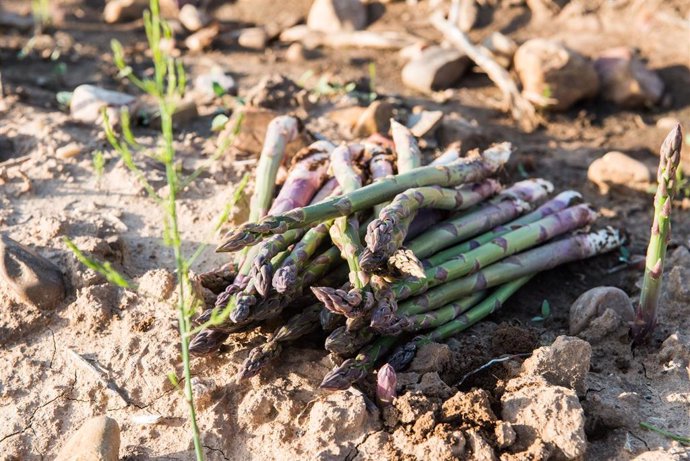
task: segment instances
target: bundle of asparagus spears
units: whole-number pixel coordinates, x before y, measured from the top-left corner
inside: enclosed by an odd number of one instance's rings
[[[622,233],[613,229],[589,230],[597,216],[576,191],[565,191],[549,199],[554,187],[544,179],[530,179],[503,187],[494,177],[511,156],[509,143],[497,144],[476,155],[461,159],[458,149],[450,148],[425,167],[415,138],[404,125],[391,121],[392,141],[380,136],[338,146],[320,139],[292,157],[285,182],[274,199],[278,171],[285,159],[286,145],[297,137],[300,124],[293,116],[279,116],[270,123],[256,171],[249,222],[229,232],[217,251],[235,253],[234,262],[221,270],[197,276],[195,286],[208,306],[196,321],[207,326],[192,340],[190,352],[199,356],[216,352],[230,334],[251,328],[269,319],[286,318],[266,343],[252,349],[237,378],[244,379],[255,375],[280,354],[282,347],[320,329],[328,333],[324,347],[338,358],[339,365],[323,379],[322,388],[343,389],[363,378],[379,364],[387,362],[399,371],[411,361],[418,347],[426,342],[440,341],[462,331],[501,308],[505,301],[539,272],[615,249],[623,243]]]

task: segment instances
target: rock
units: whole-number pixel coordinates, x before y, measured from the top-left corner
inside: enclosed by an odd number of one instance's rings
[[[494,451],[486,440],[481,436],[477,430],[473,428],[465,432],[466,442],[472,453],[472,460],[477,461],[498,461]]]
[[[174,112],[172,115],[172,121],[175,128],[180,127],[190,122],[199,116],[199,115],[195,100],[189,98],[178,102],[175,106]],[[149,127],[155,129],[159,130],[161,122],[160,114],[156,106],[151,106],[153,107],[143,109],[143,112],[148,112]]]
[[[449,398],[454,393],[451,389],[440,377],[436,371],[431,373],[426,373],[422,376],[421,380],[414,388],[425,395],[432,397],[437,397],[443,399]]]
[[[76,143],[70,143],[61,147],[55,150],[55,154],[57,158],[64,159],[68,159],[76,156],[80,154],[83,148],[80,144]]]
[[[209,18],[204,12],[200,10],[194,4],[188,3],[183,5],[178,14],[178,19],[183,26],[188,30],[192,32],[196,32],[205,26],[209,22]]]
[[[373,101],[359,117],[352,131],[353,136],[358,137],[365,137],[378,133],[387,134],[390,128],[390,120],[393,116],[393,105],[384,101]]]
[[[491,407],[488,393],[482,389],[474,389],[468,392],[458,392],[452,397],[443,403],[442,410],[442,417],[444,421],[461,421],[476,426],[491,426],[497,419]]]
[[[515,443],[516,439],[516,434],[510,423],[503,421],[499,421],[495,424],[494,433],[495,431],[496,441],[499,449],[504,449],[509,447]]]
[[[301,62],[307,59],[307,58],[304,46],[300,43],[296,42],[291,44],[288,48],[286,52],[285,57],[288,62]]]
[[[541,376],[551,384],[575,390],[578,395],[584,395],[586,388],[585,379],[589,370],[592,351],[589,343],[577,338],[565,336],[559,336],[551,346],[536,349],[531,356],[522,364],[522,371],[523,375]]]
[[[669,451],[662,449],[655,449],[640,454],[631,460],[634,461],[679,461],[685,459],[680,456],[671,454]]]
[[[449,88],[465,73],[469,66],[470,62],[466,55],[456,50],[446,49],[439,46],[430,46],[422,51],[420,56],[407,63],[402,70],[402,81],[408,87],[423,93],[428,93]]]
[[[234,79],[219,69],[212,69],[210,73],[198,75],[194,81],[194,87],[195,91],[209,97],[215,97],[216,93],[214,89],[214,83],[218,85],[226,94],[236,94],[237,90],[236,83]]]
[[[425,437],[428,434],[432,431],[436,424],[436,420],[434,416],[434,412],[429,411],[417,419],[413,424],[412,431],[421,438]]]
[[[528,6],[537,20],[549,19],[558,14],[561,10],[570,0],[527,0],[526,2]]]
[[[477,20],[479,12],[478,6],[474,0],[460,0],[458,7],[459,9],[457,19],[457,25],[460,30],[464,32],[469,32],[474,26]]]
[[[627,333],[630,323],[634,318],[634,308],[630,299],[624,291],[615,287],[596,287],[585,292],[574,302],[570,309],[569,320],[569,331],[571,335],[577,335],[591,342],[598,342],[613,336],[619,337]]]
[[[367,15],[366,6],[359,0],[315,0],[312,5],[308,14],[307,21],[307,26],[311,29],[329,33],[334,32],[360,30],[365,28],[367,24]]]
[[[411,132],[415,137],[422,138],[426,136],[432,136],[439,127],[443,119],[444,115],[442,111],[429,111],[423,110],[417,113],[413,113],[408,120],[407,125]]]
[[[415,357],[406,371],[419,373],[438,372],[443,370],[447,367],[451,360],[451,352],[449,348],[446,344],[430,343],[421,346],[416,353]]]
[[[514,63],[515,69],[522,83],[525,96],[536,105],[551,110],[563,110],[567,109],[579,100],[595,96],[599,88],[599,81],[597,73],[592,63],[583,56],[555,41],[539,38],[529,40],[520,46],[514,55]]]
[[[302,89],[292,80],[280,74],[273,74],[266,76],[256,85],[247,92],[246,97],[248,105],[255,107],[261,107],[271,109],[288,109],[297,107],[299,104],[296,96]]]
[[[649,70],[636,54],[628,47],[616,47],[603,52],[596,60],[594,64],[600,78],[603,98],[623,107],[628,108],[635,108],[653,106],[661,100],[664,92],[664,83],[655,71]]]
[[[120,429],[116,420],[106,416],[98,416],[86,420],[76,432],[70,436],[68,440],[63,446],[57,456],[56,461],[117,461],[119,458],[120,436]]]
[[[218,23],[213,23],[200,29],[187,37],[184,42],[185,46],[192,52],[200,52],[209,47],[210,47],[213,42],[218,35],[220,30]]]
[[[106,106],[109,119],[114,123],[119,119],[119,110],[123,107],[128,107],[131,112],[136,100],[134,96],[119,92],[107,90],[91,85],[79,85],[74,91],[70,103],[70,113],[72,118],[77,121],[85,123],[101,123],[101,110]]]
[[[475,120],[469,121],[455,114],[451,114],[443,119],[437,136],[441,145],[447,146],[459,142],[461,145],[461,151],[465,153],[475,148],[485,145],[488,140],[479,124]]]
[[[679,266],[672,266],[668,275],[666,293],[670,298],[683,303],[687,305],[690,301],[690,287],[687,282],[690,278],[690,268]]]
[[[263,27],[252,27],[243,29],[239,33],[238,42],[242,47],[255,50],[264,50],[268,40],[268,35]]]
[[[607,194],[611,186],[619,186],[631,188],[638,190],[645,190],[652,180],[652,176],[648,167],[643,163],[621,152],[616,151],[612,151],[607,153],[602,157],[593,161],[590,165],[587,173],[588,179],[598,186],[602,194]]]
[[[584,428],[585,420],[583,411],[579,401],[574,391],[558,386],[551,386],[544,382],[540,383],[528,382],[523,386],[514,389],[517,378],[509,382],[507,392],[501,397],[502,407],[502,419],[510,423],[517,434],[519,444],[526,448],[539,438],[545,442],[554,446],[559,453],[556,459],[577,459],[585,455],[587,444]]]
[[[105,22],[110,24],[122,21],[133,20],[140,19],[148,4],[147,0],[111,0],[106,3],[103,14]]]
[[[460,431],[444,431],[440,434],[433,434],[421,443],[415,443],[413,450],[413,459],[418,460],[451,461],[461,459],[465,451],[465,438]]]
[[[368,435],[364,442],[357,447],[356,455],[351,461],[367,461],[378,458],[381,451],[389,442],[390,436],[387,431],[378,431]]]
[[[399,413],[397,417],[398,421],[403,424],[412,423],[419,419],[421,416],[430,411],[435,412],[439,406],[423,394],[419,392],[408,392],[395,399],[393,406]]]
[[[498,64],[507,69],[512,64],[513,58],[518,47],[515,41],[509,37],[499,32],[493,32],[483,41],[483,45],[491,54]]]
[[[53,309],[65,296],[65,285],[62,273],[56,265],[2,233],[0,233],[0,278],[22,299],[42,309]]]

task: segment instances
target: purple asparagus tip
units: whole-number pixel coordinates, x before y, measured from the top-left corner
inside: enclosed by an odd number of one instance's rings
[[[189,351],[192,355],[199,356],[204,356],[216,352],[222,345],[229,335],[229,333],[221,330],[213,330],[207,329],[199,332],[190,343],[189,347]]]
[[[354,359],[349,359],[344,361],[341,365],[333,370],[325,376],[320,386],[321,388],[329,390],[344,390],[348,388],[353,384],[366,376],[367,372],[358,360]]]
[[[425,278],[425,273],[423,264],[421,262],[411,250],[404,248],[399,248],[388,260],[388,264],[398,270],[403,275],[421,279]]]
[[[244,362],[236,377],[237,381],[245,380],[255,376],[269,363],[279,356],[282,347],[278,341],[270,341],[251,350],[248,357]]]
[[[396,396],[397,376],[395,370],[390,364],[386,363],[379,370],[377,374],[377,379],[376,396],[379,402],[384,405],[390,405]]]
[[[273,277],[272,268],[270,264],[263,264],[257,269],[253,275],[254,285],[257,293],[263,297],[266,297],[270,290],[272,277]]]
[[[256,297],[252,295],[241,295],[236,298],[234,307],[231,312],[230,316],[230,320],[235,323],[239,323],[243,322],[249,318],[252,308],[258,301]]]
[[[376,253],[372,252],[369,248],[364,248],[360,254],[359,263],[362,269],[363,270],[368,273],[375,273],[380,271],[384,265],[385,259],[380,253]]]
[[[399,372],[405,369],[412,361],[416,354],[417,348],[417,344],[415,341],[411,341],[397,348],[391,355],[388,362],[393,369]]]
[[[327,287],[311,287],[312,291],[319,301],[323,303],[325,308],[332,312],[343,315],[349,318],[360,318],[372,309],[375,301],[372,293],[358,289],[352,289],[349,291]]]
[[[279,293],[285,293],[289,292],[291,288],[295,286],[297,282],[297,277],[298,273],[296,265],[287,265],[278,269],[273,277],[272,284],[274,289]]]

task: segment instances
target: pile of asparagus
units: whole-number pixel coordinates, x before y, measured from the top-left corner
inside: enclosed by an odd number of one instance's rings
[[[388,361],[397,371],[409,364],[421,343],[443,340],[462,331],[501,308],[504,302],[538,273],[572,261],[588,258],[621,246],[624,236],[616,229],[589,230],[597,216],[576,191],[565,191],[549,199],[554,187],[544,179],[530,179],[503,187],[494,177],[510,157],[511,147],[508,143],[494,145],[480,154],[461,159],[457,149],[450,148],[427,166],[421,166],[422,155],[415,139],[404,125],[391,121],[392,141],[379,135],[357,143],[336,145],[320,139],[292,157],[286,178],[275,199],[276,181],[289,143],[297,137],[300,124],[293,116],[279,116],[270,123],[256,171],[249,222],[229,232],[217,251],[235,253],[234,262],[220,270],[199,275],[194,281],[197,292],[208,306],[196,321],[207,326],[191,342],[191,353],[202,356],[217,351],[230,334],[251,328],[269,319],[286,318],[266,343],[252,349],[237,378],[251,378],[279,355],[283,346],[320,329],[328,333],[324,346],[341,363],[323,379],[322,388],[343,389],[363,378],[378,365]]]

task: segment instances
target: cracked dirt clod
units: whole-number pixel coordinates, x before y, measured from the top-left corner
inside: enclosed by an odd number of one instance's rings
[[[53,309],[65,296],[65,285],[61,271],[56,265],[4,234],[0,234],[0,277],[25,301],[37,306],[42,309]]]
[[[87,420],[81,426],[68,440],[63,446],[58,455],[55,461],[117,461],[119,458],[120,436],[120,429],[116,420],[106,416],[99,416]]]

